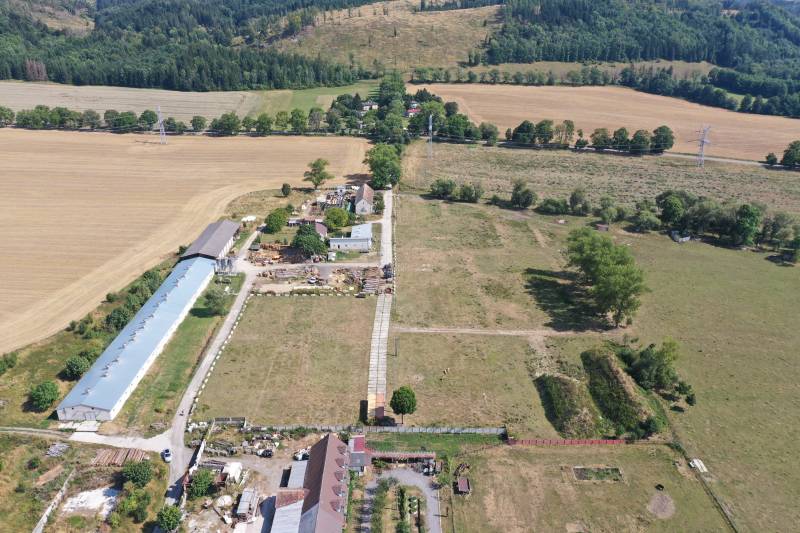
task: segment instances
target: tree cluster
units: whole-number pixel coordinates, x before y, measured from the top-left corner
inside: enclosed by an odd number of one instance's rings
[[[477,203],[483,195],[484,191],[482,186],[479,182],[471,183],[466,183],[458,186],[454,180],[450,179],[438,178],[430,185],[430,195],[435,198],[452,201],[471,203]]]
[[[570,232],[568,238],[567,255],[569,259],[569,265],[578,269],[583,283],[589,286],[589,293],[593,297],[598,310],[602,314],[611,316],[613,323],[617,326],[624,322],[630,325],[640,305],[639,297],[647,290],[644,281],[644,272],[636,266],[633,256],[627,247],[615,244],[610,238],[589,228],[580,228]]]

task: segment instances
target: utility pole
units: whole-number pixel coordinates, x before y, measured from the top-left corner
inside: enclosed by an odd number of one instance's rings
[[[432,158],[433,154],[433,139],[432,118],[432,114],[429,115],[428,126],[429,131],[428,154],[428,158]]]
[[[157,108],[158,122],[160,138],[160,144],[165,145],[167,144],[164,123],[160,108],[160,104]]]
[[[705,146],[712,142],[708,139],[711,126],[705,126],[697,132],[701,137],[692,142],[699,142],[699,150],[696,163],[698,167],[704,168],[705,150]]]

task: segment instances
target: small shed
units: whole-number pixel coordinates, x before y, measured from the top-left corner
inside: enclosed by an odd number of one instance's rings
[[[470,482],[468,478],[464,476],[457,477],[456,486],[456,494],[467,495],[471,493],[471,486]]]
[[[327,237],[328,231],[327,227],[323,224],[319,222],[314,222],[315,231],[320,235],[323,239]]]
[[[240,520],[249,520],[255,516],[258,508],[258,494],[254,488],[247,488],[242,493],[236,511],[236,517]]]

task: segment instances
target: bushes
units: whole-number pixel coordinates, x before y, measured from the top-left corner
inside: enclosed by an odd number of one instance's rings
[[[168,532],[175,530],[180,525],[181,517],[181,511],[178,507],[170,505],[165,505],[158,513],[156,522],[161,529]]]
[[[17,352],[12,352],[4,355],[0,359],[0,377],[8,370],[15,367],[18,361],[18,357]]]
[[[91,364],[89,360],[79,355],[75,355],[67,359],[65,364],[64,375],[67,379],[73,380],[77,380],[90,368]]]
[[[273,234],[278,232],[286,226],[288,222],[289,214],[285,208],[277,208],[268,214],[265,220],[264,232]]]
[[[198,469],[194,474],[188,488],[188,494],[190,498],[196,498],[203,497],[211,493],[213,486],[213,474],[210,470],[204,469]]]
[[[647,417],[646,413],[635,397],[634,386],[616,363],[615,355],[606,348],[596,348],[582,353],[581,358],[585,369],[589,377],[589,390],[595,402],[602,412],[616,427],[619,433],[638,430],[641,424]]]
[[[49,408],[58,398],[60,393],[57,384],[48,380],[33,387],[30,391],[29,396],[29,400],[34,410],[41,412]]]
[[[292,247],[296,248],[306,257],[310,257],[314,255],[321,255],[325,253],[327,249],[324,241],[312,225],[301,225],[292,241]]]
[[[435,179],[430,188],[430,195],[436,198],[453,201],[458,201],[470,203],[477,203],[483,195],[484,191],[482,185],[478,182],[471,184],[464,184],[459,187],[452,179]]]
[[[123,479],[127,482],[131,482],[138,487],[141,488],[147,485],[153,476],[153,471],[152,464],[148,461],[138,461],[140,462],[127,461],[123,467],[122,473]]]
[[[548,418],[556,429],[565,437],[586,438],[596,435],[597,416],[593,407],[583,391],[580,384],[562,376],[541,375],[536,381],[537,388],[547,412]]]
[[[570,214],[571,210],[569,203],[564,199],[545,198],[537,207],[536,211],[542,214],[551,215],[565,215]]]
[[[350,222],[350,214],[345,209],[334,207],[331,208],[327,209],[326,208],[324,222],[325,226],[332,230],[337,230],[349,224]]]

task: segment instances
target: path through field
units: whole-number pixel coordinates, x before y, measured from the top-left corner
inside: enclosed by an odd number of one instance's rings
[[[351,138],[272,137],[264,139],[187,137],[171,138],[166,146],[158,145],[154,136],[2,129],[0,133],[0,153],[4,164],[0,176],[0,240],[4,248],[0,263],[0,354],[46,337],[94,309],[107,292],[119,290],[180,245],[190,243],[208,223],[219,218],[230,201],[247,192],[278,187],[285,182],[300,185],[307,163],[319,157],[327,158],[338,182],[362,178],[366,170],[362,163],[367,144],[363,140]]]
[[[673,152],[697,153],[697,131],[704,125],[711,125],[710,144],[706,149],[707,156],[762,161],[768,152],[781,153],[790,142],[797,139],[800,132],[800,121],[788,118],[740,113],[691,103],[680,99],[648,94],[621,87],[531,87],[507,85],[465,84],[435,84],[430,85],[410,85],[408,90],[414,92],[425,87],[448,101],[457,101],[461,110],[477,123],[487,121],[497,125],[502,135],[507,128],[514,128],[523,120],[538,121],[544,119],[559,121],[569,119],[574,121],[576,128],[583,129],[587,138],[595,128],[606,127],[611,131],[624,126],[632,133],[638,129],[651,130],[665,124],[675,131],[676,140]]]

